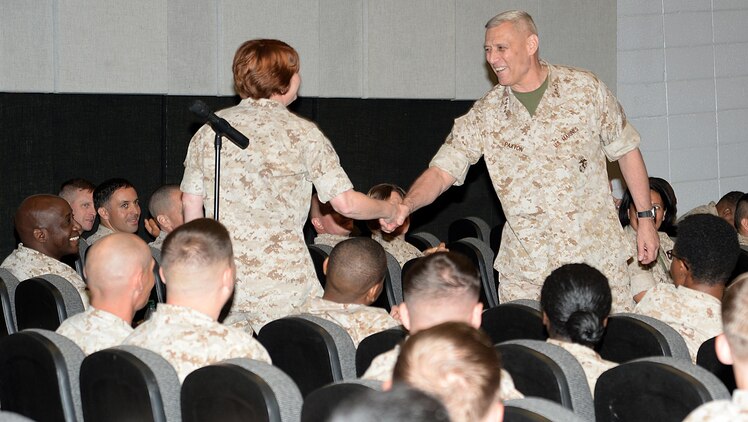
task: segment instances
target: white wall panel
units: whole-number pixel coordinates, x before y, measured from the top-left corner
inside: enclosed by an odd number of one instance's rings
[[[282,40],[296,49],[300,55],[302,83],[299,95],[312,96],[319,96],[319,2],[315,0],[219,0],[219,23],[218,86],[220,95],[234,95],[231,65],[237,48],[245,41],[257,38],[273,38]]]
[[[641,136],[640,150],[645,151],[667,151],[669,147],[668,138],[668,122],[666,117],[661,117],[630,119],[629,121],[637,130]]]
[[[319,0],[319,95],[326,97],[363,97],[363,57],[364,43],[363,0]]]
[[[540,47],[541,57],[552,63],[560,63],[591,70],[615,93],[617,84],[616,51],[617,36],[608,29],[616,27],[616,0],[599,0],[592,2],[585,0],[566,0],[562,1],[540,1],[540,13],[534,17],[540,36]]]
[[[53,4],[52,0],[5,0],[0,2],[0,90],[8,92],[49,92],[55,90],[54,35],[54,27]]]
[[[218,25],[217,8],[217,0],[181,0],[168,2],[168,15],[167,19],[168,39],[168,93],[174,95],[217,95],[217,38]]]
[[[365,97],[401,98],[455,98],[455,0],[372,0],[366,2],[367,40],[365,55],[366,63],[364,85]]]
[[[534,17],[539,11],[539,0],[456,0],[455,34],[456,48],[456,99],[476,99],[482,96],[497,83],[495,76],[486,62],[483,47],[485,36],[485,25],[488,20],[499,13],[507,10],[518,9],[527,11]]]
[[[58,92],[137,93],[167,93],[167,31],[166,0],[131,0],[127,1],[109,0],[57,0],[59,28],[58,37],[59,71]]]

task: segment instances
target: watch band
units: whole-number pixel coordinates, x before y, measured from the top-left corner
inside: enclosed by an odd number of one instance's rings
[[[651,209],[644,211],[637,212],[637,218],[655,218],[656,214],[656,208],[653,206]]]

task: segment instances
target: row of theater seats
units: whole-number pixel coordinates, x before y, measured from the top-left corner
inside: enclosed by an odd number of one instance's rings
[[[3,410],[17,412],[38,421],[57,420],[75,421],[124,420],[230,420],[307,421],[322,420],[343,397],[363,388],[380,388],[377,384],[358,380],[378,350],[387,350],[406,335],[400,330],[388,330],[363,340],[357,351],[346,331],[336,325],[312,316],[294,316],[273,321],[260,331],[258,338],[268,350],[274,363],[270,365],[245,359],[234,359],[200,369],[189,375],[181,387],[174,370],[163,358],[149,351],[130,346],[119,346],[84,357],[79,348],[66,338],[46,330],[28,329],[0,339],[0,402]],[[509,403],[507,420],[596,420],[600,421],[679,420],[700,404],[711,400],[729,398],[729,390],[710,372],[691,363],[683,344],[663,334],[665,339],[656,357],[644,357],[624,362],[600,376],[594,393],[590,391],[583,370],[574,357],[560,347],[538,340],[510,340],[497,343],[505,367],[519,389],[532,399]]]

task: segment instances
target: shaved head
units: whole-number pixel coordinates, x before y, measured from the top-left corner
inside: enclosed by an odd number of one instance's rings
[[[29,248],[36,250],[56,259],[69,254],[77,253],[78,243],[78,237],[81,231],[80,225],[73,219],[72,210],[68,202],[60,197],[53,195],[42,194],[28,197],[23,201],[17,210],[14,219],[15,228],[22,243]]]
[[[88,287],[91,293],[91,305],[98,308],[97,302],[128,300],[133,297],[134,279],[145,278],[142,295],[136,295],[137,308],[144,306],[153,285],[153,260],[150,249],[146,243],[134,234],[126,233],[114,233],[99,240],[88,249],[85,270]]]

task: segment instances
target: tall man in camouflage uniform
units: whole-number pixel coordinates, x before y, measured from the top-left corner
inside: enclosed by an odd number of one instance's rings
[[[401,205],[399,222],[418,209],[431,203],[450,186],[463,184],[468,168],[483,156],[496,192],[508,219],[495,265],[500,275],[499,295],[502,302],[520,298],[538,299],[543,280],[552,270],[565,263],[584,261],[599,269],[610,279],[616,311],[630,310],[633,305],[628,289],[629,283],[626,270],[628,252],[610,193],[605,160],[618,160],[625,180],[633,196],[637,211],[641,212],[637,236],[639,261],[647,264],[656,258],[659,242],[654,226],[647,173],[638,145],[640,136],[627,121],[620,105],[610,91],[592,73],[563,66],[551,65],[539,59],[539,41],[534,22],[526,12],[510,11],[496,16],[486,24],[485,49],[486,59],[497,76],[499,84],[477,101],[469,112],[456,120],[451,133],[426,170],[414,183]],[[394,225],[382,224],[386,230],[392,230]]]
[[[131,324],[135,313],[147,303],[154,281],[153,269],[154,263],[150,250],[144,241],[135,235],[127,233],[115,233],[102,239],[89,249],[85,267],[85,272],[91,297],[91,308],[64,320],[56,332],[71,339],[87,354],[118,345],[133,332]]]
[[[79,275],[69,266],[60,261],[66,255],[77,254],[81,227],[73,218],[72,210],[68,202],[58,196],[50,195],[33,195],[23,201],[16,212],[14,219],[15,228],[20,238],[21,242],[15,250],[0,264],[0,268],[6,268],[17,278],[22,281],[31,278],[47,274],[59,275],[69,281],[78,291],[86,308],[89,302],[85,284]]]

